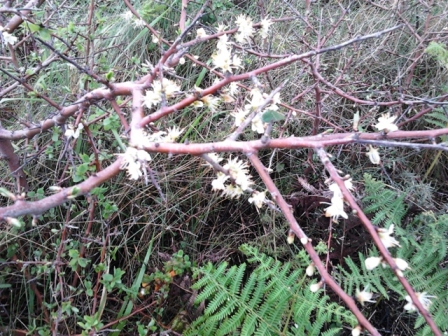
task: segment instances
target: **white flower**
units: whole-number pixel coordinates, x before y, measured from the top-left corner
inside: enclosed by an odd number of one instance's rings
[[[176,142],[177,138],[184,132],[184,129],[181,129],[175,126],[173,127],[168,129],[168,131],[166,137],[164,138],[164,142],[171,143],[172,143]]]
[[[344,184],[347,189],[353,191],[354,187],[352,181],[352,179],[350,178],[346,180],[344,180]]]
[[[343,198],[343,195],[341,190],[337,184],[336,183],[332,183],[329,187],[329,190],[333,192],[333,197]]]
[[[159,38],[155,35],[152,35],[151,41],[155,44],[157,44],[159,42]]]
[[[260,34],[262,38],[267,38],[270,26],[273,24],[272,20],[265,18],[261,21],[261,27]]]
[[[220,32],[226,31],[225,30],[227,27],[223,24],[219,24],[217,30],[218,34]]]
[[[181,57],[179,60],[179,64],[181,65],[185,64],[186,61],[184,57]]]
[[[242,161],[237,158],[233,159],[230,158],[227,164],[222,167],[228,170],[230,175],[235,181],[235,183],[239,185],[243,191],[249,188],[249,186],[254,183],[250,179],[251,175],[248,175],[248,164]]]
[[[143,104],[150,108],[154,105],[156,105],[162,101],[162,93],[164,93],[166,98],[169,99],[173,97],[176,93],[180,91],[180,86],[173,81],[166,78],[163,78],[162,82],[155,80],[152,85],[153,89],[152,91],[146,91]]]
[[[68,125],[68,126],[64,134],[64,136],[65,136],[69,139],[72,137],[76,139],[78,138],[83,128],[84,127],[82,123],[79,123],[76,130],[72,129],[75,128],[71,125]]]
[[[11,34],[7,32],[3,31],[2,33],[3,39],[5,45],[11,44],[12,45],[16,43],[18,39],[18,38]]]
[[[320,283],[312,284],[310,287],[310,291],[313,292],[317,292],[322,286],[322,282],[318,282]]]
[[[435,296],[430,296],[425,292],[421,292],[423,293],[416,293],[417,298],[426,310],[429,310],[429,308],[432,302],[431,302],[430,298],[435,298]],[[404,307],[405,310],[412,311],[417,310],[417,309],[414,305],[410,296],[406,296],[405,298],[408,302]]]
[[[199,38],[204,38],[208,36],[204,29],[205,28],[199,28],[196,32],[196,36]]]
[[[295,233],[292,231],[291,230],[288,234],[287,241],[288,244],[293,244],[294,242],[295,237]]]
[[[250,106],[252,109],[256,109],[257,108],[261,105],[263,104],[264,100],[263,96],[261,92],[258,88],[253,88],[250,93],[252,97],[250,104]]]
[[[237,112],[231,112],[233,113],[229,114],[235,118],[235,126],[238,127],[241,125],[249,112],[249,111],[241,109],[238,109]]]
[[[234,198],[238,198],[237,199],[244,193],[242,188],[240,186],[229,184],[231,185],[227,185],[224,190],[222,196],[226,196],[232,199]]]
[[[370,144],[369,146],[369,152],[366,153],[370,160],[373,164],[380,164],[381,161],[380,156],[378,150],[379,149],[373,148]]]
[[[260,116],[258,115],[252,119],[252,128],[251,126],[252,131],[256,132],[260,134],[263,134],[265,130],[264,129],[264,124],[262,121]]]
[[[142,19],[134,19],[133,24],[135,29],[136,28],[140,28],[145,26],[145,21]]]
[[[315,266],[314,263],[311,263],[306,269],[306,275],[310,277],[314,275],[315,270]]]
[[[206,96],[201,98],[202,101],[204,105],[208,107],[212,112],[215,112],[220,102],[220,98],[213,95],[208,95]]]
[[[232,84],[231,82],[228,89],[228,93],[232,96],[236,96],[235,95],[238,91],[239,90],[238,86],[236,82],[232,82]]]
[[[367,270],[372,270],[378,266],[382,261],[382,258],[380,257],[370,257],[365,260],[365,266]]]
[[[385,114],[384,114],[378,119],[379,123],[375,125],[376,128],[381,131],[383,130],[387,133],[392,132],[398,130],[398,126],[397,125],[393,123],[397,117],[396,116],[392,116],[391,117],[389,113]]]
[[[363,307],[364,305],[364,303],[367,302],[376,302],[372,300],[371,299],[374,293],[366,292],[367,288],[366,288],[362,291],[357,290],[355,296],[358,302],[360,302]]]
[[[229,178],[229,176],[221,172],[217,172],[217,177],[216,179],[212,181],[212,190],[225,190],[224,182]]]
[[[257,208],[262,208],[264,202],[266,198],[266,192],[254,192],[250,198],[248,199],[249,203],[253,203]]]
[[[362,330],[361,326],[357,325],[353,330],[352,328],[352,333],[351,331],[352,336],[358,336],[360,335]]]
[[[341,197],[335,196],[331,199],[331,203],[330,207],[326,208],[325,216],[328,217],[332,217],[334,222],[338,222],[337,221],[340,216],[346,219],[348,219],[348,215],[347,214],[344,210],[344,205],[343,200]]]
[[[134,15],[133,14],[130,10],[128,10],[124,13],[120,15],[124,18],[124,20],[128,22],[132,20],[130,19],[132,19]]]
[[[394,226],[395,225],[390,225],[389,229],[384,229],[382,228],[378,229],[378,234],[383,244],[386,248],[395,247],[397,246],[400,247],[400,245],[398,241],[394,238],[390,236],[393,234]]]
[[[151,160],[151,156],[147,152],[143,150],[139,150],[132,147],[128,147],[125,153],[121,155],[123,159],[120,169],[126,169],[130,179],[135,180],[139,179],[142,175],[142,168],[144,163]]]
[[[408,263],[404,260],[399,258],[395,258],[394,260],[398,268],[402,271],[403,271],[409,268]]]
[[[238,25],[238,33],[235,37],[235,38],[238,42],[243,43],[247,41],[253,34],[253,32],[252,21],[250,17],[247,17],[243,15],[241,15],[237,18],[236,23],[237,27]]]

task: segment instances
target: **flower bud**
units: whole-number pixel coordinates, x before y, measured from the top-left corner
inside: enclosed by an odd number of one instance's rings
[[[306,269],[306,275],[310,277],[313,276],[313,275],[315,271],[315,267],[314,263],[311,263]]]

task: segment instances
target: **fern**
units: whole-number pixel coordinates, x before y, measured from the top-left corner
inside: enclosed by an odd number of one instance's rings
[[[448,269],[443,269],[440,265],[446,261],[448,240],[447,234],[448,230],[448,215],[437,216],[430,212],[426,212],[417,216],[404,228],[401,223],[406,208],[403,202],[403,197],[392,191],[387,189],[383,183],[374,180],[369,175],[365,175],[367,197],[364,198],[369,204],[365,209],[368,214],[377,211],[381,214],[375,214],[376,224],[388,223],[396,225],[395,231],[402,246],[392,251],[398,257],[407,260],[411,268],[405,271],[405,275],[416,292],[426,292],[430,295],[436,296],[430,309],[435,322],[442,331],[448,331],[448,293],[447,289]],[[398,293],[398,301],[394,303],[398,310],[402,309],[404,299],[407,294],[393,273],[387,268],[378,267],[371,271],[367,271],[364,266],[365,256],[360,253],[359,260],[355,261],[351,258],[345,258],[347,268],[339,267],[334,276],[348,294],[355,294],[357,288],[361,290],[368,286],[369,291],[377,293],[377,300],[397,298]],[[415,314],[401,314],[399,318],[416,317],[414,327],[416,335],[431,335],[432,333],[422,317]],[[379,255],[375,248],[368,256]]]
[[[243,274],[246,269],[246,264],[229,267],[227,263],[222,263],[216,267],[210,264],[196,270],[196,275],[201,277],[192,288],[202,290],[197,298],[196,304],[206,299],[208,303],[203,315],[194,321],[185,335],[317,335],[337,335],[345,324],[352,326],[357,323],[355,318],[350,311],[334,303],[329,303],[329,297],[320,293],[312,293],[308,288],[308,281],[304,273],[304,269],[307,265],[306,258],[301,258],[303,267],[294,269],[289,262],[282,263],[260,252],[254,246],[244,245],[239,248],[248,258],[248,262],[256,266],[242,285]]]

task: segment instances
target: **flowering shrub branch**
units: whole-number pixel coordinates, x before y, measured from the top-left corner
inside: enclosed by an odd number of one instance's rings
[[[251,44],[256,36],[266,39],[273,23],[291,18],[272,19],[267,16],[258,23],[253,23],[251,18],[240,14],[235,21],[237,28],[229,29],[219,25],[217,33],[208,35],[203,28],[198,29],[194,39],[183,42],[196,25],[209,1],[204,4],[188,27],[185,28],[187,1],[183,1],[180,22],[181,32],[172,44],[151,26],[145,22],[129,2],[125,1],[135,25],[147,29],[160,47],[167,46],[156,65],[146,65],[150,68],[138,81],[114,82],[112,75],[98,75],[93,69],[82,66],[75,58],[67,56],[51,43],[30,33],[30,38],[50,51],[52,56],[35,68],[32,74],[19,77],[3,69],[0,70],[16,82],[0,92],[0,98],[21,86],[30,93],[43,100],[56,111],[54,115],[21,129],[8,130],[0,126],[0,152],[8,160],[10,172],[18,177],[16,193],[1,189],[13,204],[0,208],[0,219],[19,227],[18,217],[29,215],[37,216],[55,207],[82,195],[89,195],[94,188],[115,177],[123,170],[131,180],[147,179],[148,172],[162,199],[164,195],[150,167],[155,153],[199,155],[217,172],[211,184],[212,189],[231,199],[247,194],[248,200],[258,210],[265,205],[282,211],[289,224],[289,243],[297,236],[312,260],[312,267],[305,272],[311,277],[316,267],[322,279],[310,289],[315,292],[327,284],[341,298],[357,318],[360,325],[374,335],[380,334],[359,309],[353,299],[335,281],[313,247],[312,241],[299,225],[287,203],[258,156],[258,150],[309,148],[309,162],[314,149],[334,183],[329,186],[332,195],[330,204],[325,210],[325,215],[335,222],[340,218],[349,218],[344,206],[347,202],[372,238],[381,255],[369,260],[369,269],[383,262],[388,264],[409,295],[407,309],[418,309],[436,336],[441,334],[428,312],[430,294],[415,293],[403,273],[408,267],[406,261],[391,256],[387,248],[399,248],[399,243],[393,236],[393,228],[375,228],[357,204],[349,190],[353,187],[351,179],[341,177],[329,159],[326,150],[331,146],[360,144],[369,145],[368,157],[373,164],[381,164],[379,149],[372,146],[423,148],[448,151],[446,143],[437,143],[435,139],[448,134],[448,128],[420,131],[404,131],[399,128],[407,122],[397,123],[397,116],[386,113],[378,117],[375,133],[357,132],[358,124],[351,133],[340,125],[335,124],[324,117],[323,104],[330,94],[323,87],[353,103],[370,106],[425,105],[427,100],[418,98],[381,101],[360,98],[341,89],[338,85],[342,75],[331,83],[319,71],[322,66],[320,55],[352,46],[357,47],[364,41],[384,36],[410,25],[407,23],[362,36],[328,47],[323,47],[343,18],[339,19],[328,33],[320,38],[316,48],[300,54],[274,55],[254,50]],[[12,146],[12,141],[32,138],[55,127],[63,127],[66,141],[75,141],[84,129],[94,148],[95,171],[82,182],[66,188],[55,186],[56,193],[33,202],[27,201],[22,193],[28,189],[28,183]],[[222,102],[233,104],[240,90],[245,90],[242,108],[236,108],[232,114],[235,129],[222,141],[204,143],[176,142],[186,130],[176,126],[159,129],[153,123],[187,108],[206,108],[213,114]],[[37,90],[27,81],[56,59],[65,61],[104,87],[89,90],[70,105],[59,104]],[[100,101],[108,102],[118,117],[128,142],[108,167],[101,169],[96,148],[84,112]],[[300,110],[281,101],[280,95],[287,85],[287,81],[268,91],[257,76],[299,62],[309,66],[314,82],[313,86],[295,97],[292,101],[298,101],[314,89],[316,103],[314,112]],[[173,67],[184,61],[184,57],[201,66],[207,67],[221,78],[205,88],[184,88],[175,80]],[[296,114],[314,117],[311,135],[285,137],[271,138],[274,122],[285,120],[285,125]],[[192,46],[217,39],[216,50],[211,56],[211,66],[196,60],[189,52]],[[243,52],[262,57],[281,60],[245,72],[241,56]],[[222,158],[218,153],[244,153],[268,190],[257,188],[248,163],[236,156]],[[12,34],[17,20],[15,16],[2,32],[4,43],[10,47],[18,42]],[[372,295],[365,288],[354,295],[360,303],[372,302]],[[128,97],[132,103],[129,120],[122,110],[126,104],[117,102],[119,96]],[[257,140],[236,141],[243,133],[252,131],[256,135],[263,135]],[[341,132],[332,134],[326,131],[319,134],[322,122]],[[278,111],[281,106],[289,111],[286,118]],[[402,142],[403,139],[418,139],[420,143]],[[74,125],[67,124],[70,117],[77,117]],[[266,120],[266,110],[271,114],[271,120]],[[241,82],[250,79],[252,87]],[[31,1],[27,6],[44,2]],[[24,18],[30,11],[21,11]],[[424,109],[419,116],[431,110]],[[11,48],[11,61],[15,51]],[[353,330],[360,333],[361,326]],[[444,95],[439,104],[444,104]]]

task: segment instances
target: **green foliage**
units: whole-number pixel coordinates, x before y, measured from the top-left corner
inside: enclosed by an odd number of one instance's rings
[[[257,248],[247,245],[243,245],[239,248],[248,258],[248,262],[257,267],[248,275],[246,271],[246,263],[228,268],[228,263],[224,262],[215,267],[210,263],[203,267],[196,270],[195,275],[200,277],[193,288],[202,290],[196,300],[196,304],[207,299],[207,305],[203,315],[195,321],[185,335],[229,335],[233,334],[244,335],[321,335],[325,329],[327,335],[337,334],[344,324],[356,325],[356,320],[350,312],[334,303],[329,303],[329,297],[320,293],[313,293],[309,290],[305,272],[307,263],[303,262],[302,268],[292,269],[290,262],[283,263],[259,252]]]
[[[404,193],[398,194],[394,191],[387,189],[383,183],[374,179],[371,175],[365,173],[364,177],[366,192],[366,196],[362,199],[365,204],[364,212],[368,214],[375,214],[371,220],[374,225],[380,225],[387,228],[392,224],[396,225],[400,223],[407,210],[407,206],[403,202],[406,196]]]
[[[376,224],[387,223],[395,224],[395,231],[401,246],[392,252],[395,256],[407,261],[410,268],[403,273],[416,292],[425,292],[429,295],[434,296],[430,310],[437,325],[443,331],[448,331],[448,321],[446,317],[448,313],[448,293],[447,288],[448,270],[441,267],[447,255],[448,239],[446,232],[448,232],[448,215],[437,216],[431,212],[425,212],[417,216],[406,225],[401,224],[405,212],[404,197],[395,192],[390,190],[381,182],[372,179],[369,175],[365,175],[366,187],[366,196],[363,200],[368,200],[370,205],[365,208],[367,214],[377,212],[374,217]],[[371,271],[366,270],[364,262],[367,257],[360,253],[357,261],[349,257],[345,259],[347,268],[339,267],[335,274],[336,278],[346,292],[354,295],[357,289],[362,290],[368,287],[368,291],[378,293],[376,300],[399,300],[392,303],[401,311],[406,293],[396,277],[388,267],[378,267]],[[417,317],[414,326],[416,335],[431,335],[432,333],[421,315],[412,314]],[[380,255],[374,248],[368,256]],[[408,318],[409,314],[401,314],[400,318]]]
[[[433,41],[431,41],[425,51],[430,55],[435,57],[441,64],[448,68],[448,51],[444,45],[440,43]]]

